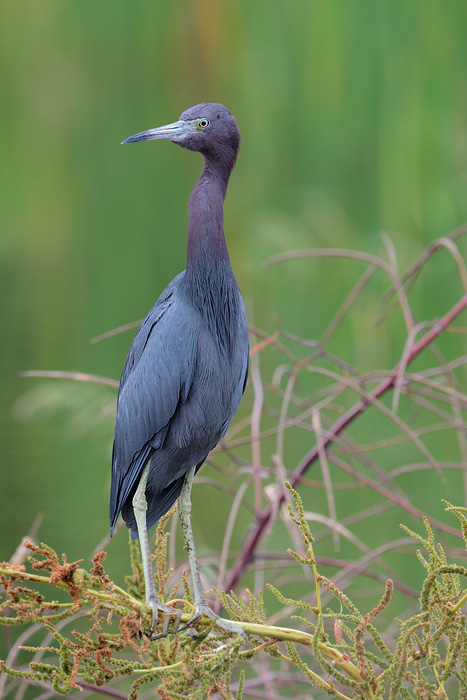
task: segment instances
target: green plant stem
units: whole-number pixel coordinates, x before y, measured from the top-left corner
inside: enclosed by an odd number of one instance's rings
[[[308,672],[327,690],[331,690],[331,685],[312,670],[308,668]],[[342,700],[352,700],[348,697],[334,688],[333,693]],[[282,654],[279,656],[284,660],[290,663],[295,666],[293,660],[286,656]]]
[[[129,600],[134,604],[138,604],[139,602],[126,591],[120,587],[114,584],[113,583],[114,589],[114,590]]]
[[[453,607],[448,613],[451,616],[455,614],[462,606],[466,601],[467,603],[467,593],[465,593],[462,597]]]
[[[316,596],[318,612],[321,615],[322,610],[321,605],[321,599],[319,581],[317,568],[312,545],[310,542],[309,547],[309,552],[311,557],[311,561],[314,578],[315,582],[316,590]]]
[[[442,697],[448,700],[448,697],[444,688],[444,682],[440,680],[439,675],[435,666],[433,666],[434,676],[435,674],[438,684],[438,688],[437,692],[439,697]]]
[[[178,668],[183,665],[182,661],[166,666],[147,668],[133,669],[132,673],[152,673],[159,672],[163,671],[164,672],[172,670]]]
[[[53,585],[67,591],[70,589],[71,584],[65,581],[58,581],[52,584],[50,577],[30,573],[4,567],[0,567],[0,575],[9,576],[19,580]],[[81,594],[86,597],[93,597],[105,601],[114,602],[121,605],[125,605],[131,609],[135,606],[140,607],[144,605],[127,593],[125,594],[128,600],[122,600],[111,594],[87,588],[85,589],[80,589]]]
[[[312,634],[293,629],[245,622],[241,622],[246,633],[265,638],[270,638],[279,641],[287,641],[303,645],[312,648],[314,639]],[[359,669],[353,664],[345,659],[344,654],[330,646],[320,642],[318,645],[321,653],[335,663],[350,676],[353,680],[360,681]],[[210,624],[209,618],[202,618],[200,622],[204,625]]]

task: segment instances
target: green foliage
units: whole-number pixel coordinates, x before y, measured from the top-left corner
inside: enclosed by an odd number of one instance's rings
[[[338,605],[321,606],[286,597],[273,586],[268,586],[281,605],[307,612],[306,618],[296,615],[292,617],[312,629],[312,634],[297,629],[269,626],[262,593],[256,599],[248,589],[241,595],[216,592],[231,618],[243,624],[248,637],[248,648],[243,648],[244,640],[215,634],[215,624],[204,618],[197,624],[197,634],[177,634],[150,642],[141,632],[150,626],[150,611],[145,604],[138,548],[130,541],[131,575],[126,578],[126,591],[112,584],[103,567],[105,552],[95,554],[90,572],[78,567],[81,562],[60,561],[52,547],[25,542],[33,572],[28,572],[24,565],[1,564],[0,579],[5,595],[1,603],[1,625],[39,625],[46,634],[42,643],[22,645],[22,652],[35,655],[26,667],[13,668],[0,661],[0,669],[15,682],[46,681],[56,693],[68,695],[85,683],[97,688],[127,676],[132,679],[128,700],[136,700],[144,685],[153,685],[163,700],[187,698],[201,700],[216,693],[225,699],[242,700],[247,668],[241,669],[235,694],[231,687],[235,667],[252,663],[262,651],[293,666],[308,683],[325,695],[366,700],[431,699],[447,697],[448,688],[463,698],[467,689],[467,646],[466,619],[461,609],[467,598],[463,581],[467,576],[467,568],[448,562],[444,549],[437,543],[427,519],[425,537],[402,526],[423,548],[416,554],[427,571],[419,600],[420,610],[397,622],[400,631],[393,649],[384,639],[386,624],[377,620],[390,606],[394,585],[389,579],[378,603],[366,614],[331,581],[316,571],[312,537],[298,493],[287,483],[293,503],[288,511],[309,553],[305,557],[298,555],[300,563],[315,571],[315,585],[330,592]],[[159,523],[156,537],[155,576],[161,598],[166,596],[168,605],[184,604],[167,593],[171,572],[166,566],[168,534],[165,530],[170,514]],[[46,586],[67,592],[72,602],[47,601],[36,588]],[[467,547],[466,509],[445,502],[446,511],[458,517]],[[70,627],[68,619],[76,621],[77,614],[85,623],[82,631]],[[185,602],[182,621],[190,619],[190,601]]]
[[[0,608],[11,613],[1,618],[3,625],[39,623],[52,636],[53,644],[22,647],[24,651],[36,654],[47,653],[51,659],[46,662],[31,661],[27,670],[8,668],[0,661],[2,670],[13,678],[48,681],[56,692],[67,696],[73,688],[80,688],[80,680],[98,687],[121,675],[134,678],[128,698],[136,699],[143,684],[158,683],[158,694],[164,698],[188,697],[199,699],[216,690],[220,691],[227,687],[230,672],[237,660],[242,640],[236,639],[226,644],[219,644],[217,638],[201,640],[185,635],[177,636],[171,641],[165,639],[150,643],[140,630],[149,626],[151,613],[144,603],[144,588],[138,547],[130,539],[130,562],[132,573],[126,579],[127,589],[123,590],[113,584],[103,569],[104,551],[93,557],[94,566],[89,573],[77,567],[80,562],[60,563],[55,552],[46,545],[37,546],[29,542],[24,544],[33,554],[29,559],[33,569],[49,572],[49,577],[26,573],[26,566],[5,564],[0,570],[0,580],[7,595]],[[163,530],[167,521],[174,511],[174,507],[159,523],[156,536],[155,577],[161,598],[165,595],[171,571],[166,569],[168,533]],[[54,585],[68,592],[73,599],[72,603],[45,602],[43,596],[31,587],[17,585],[17,580]],[[67,628],[66,634],[58,624],[76,616],[76,612],[84,609],[90,624],[85,632]],[[50,612],[63,607],[60,613]],[[235,697],[241,698],[241,689]]]
[[[5,464],[1,481],[9,500],[0,513],[0,545],[3,559],[25,534],[24,503],[30,504],[31,520],[39,509],[46,514],[41,535],[50,543],[60,522],[59,551],[89,551],[96,543],[96,532],[107,530],[107,512],[102,503],[107,476],[115,391],[69,383],[25,381],[16,372],[27,369],[74,369],[118,379],[132,335],[118,336],[99,348],[87,342],[95,335],[143,316],[163,288],[184,266],[187,198],[201,167],[200,158],[166,143],[159,148],[119,147],[120,141],[136,129],[176,119],[183,109],[206,98],[223,101],[237,116],[244,143],[226,202],[225,227],[234,270],[248,306],[249,319],[270,333],[277,327],[318,340],[360,272],[362,265],[322,259],[264,268],[265,259],[282,251],[324,246],[380,252],[380,230],[387,230],[400,249],[400,265],[428,242],[467,221],[465,149],[466,2],[414,2],[264,2],[127,2],[2,0],[0,25],[4,80],[2,85],[3,171],[0,273],[2,328],[7,341],[0,344],[2,394],[0,428]],[[392,362],[403,335],[392,324],[388,331],[368,328],[383,285],[373,278],[355,320],[344,325],[329,350],[344,348],[348,364],[378,370]],[[439,316],[458,288],[447,252],[440,255],[446,275],[418,275],[414,313],[419,320]],[[435,489],[426,491],[427,510],[435,516],[439,501]],[[84,503],[94,515],[75,531]],[[272,361],[265,357],[261,373],[268,383]],[[293,438],[304,453],[310,435]],[[219,531],[223,524],[222,511],[211,515]],[[248,395],[239,411],[247,416]]]

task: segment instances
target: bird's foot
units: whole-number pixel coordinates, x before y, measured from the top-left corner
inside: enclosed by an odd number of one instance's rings
[[[150,641],[167,637],[169,633],[169,628],[171,620],[173,620],[173,628],[172,632],[175,633],[179,631],[182,610],[176,610],[162,603],[157,598],[146,601],[152,610],[152,619],[150,631],[145,633]],[[163,619],[162,632],[155,634],[157,624],[159,617],[159,613],[163,614]]]
[[[178,632],[180,632],[194,626],[205,614],[213,622],[215,627],[218,627],[232,635],[238,635],[246,640],[246,635],[244,630],[240,623],[231,621],[218,616],[205,602],[199,605],[196,605],[194,614],[189,621],[178,627]],[[192,635],[196,638],[201,638],[204,636],[202,635]]]

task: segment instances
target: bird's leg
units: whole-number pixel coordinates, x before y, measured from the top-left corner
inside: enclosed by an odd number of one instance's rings
[[[220,627],[231,634],[237,634],[245,638],[245,633],[243,628],[239,623],[235,623],[217,616],[215,612],[208,606],[204,591],[202,586],[198,563],[195,550],[194,541],[191,523],[191,491],[193,479],[196,468],[192,467],[186,474],[181,493],[178,500],[180,522],[182,527],[184,540],[184,545],[187,552],[191,571],[194,593],[194,600],[195,612],[192,618],[186,623],[181,626],[178,631],[181,631],[193,625],[205,614],[212,620],[216,620],[216,626]]]
[[[155,630],[158,618],[158,611],[168,614],[175,617],[175,627],[177,632],[179,626],[181,611],[176,611],[160,602],[157,597],[155,589],[150,552],[146,520],[147,502],[145,493],[149,469],[149,462],[144,469],[132,501],[133,508],[139,536],[143,567],[145,582],[146,604],[150,606],[152,610],[152,622],[149,634],[146,635],[151,639],[155,639],[163,636],[167,636],[168,625],[164,625],[164,633],[160,635],[154,635]]]

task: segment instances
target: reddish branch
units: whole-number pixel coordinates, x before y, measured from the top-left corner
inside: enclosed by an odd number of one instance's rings
[[[395,368],[391,375],[380,383],[368,394],[368,398],[361,399],[341,417],[321,440],[320,444],[313,447],[298,465],[289,480],[294,487],[300,482],[303,476],[314,462],[318,459],[320,450],[325,449],[360,415],[377,399],[393,388],[400,373],[434,340],[438,337],[467,306],[467,293],[443,317],[438,320],[428,332],[416,343],[412,347],[409,353]],[[285,490],[277,496],[277,501],[261,512],[257,517],[256,522],[247,536],[241,551],[225,582],[225,590],[230,591],[237,586],[246,567],[251,559],[258,545],[267,531],[273,517],[278,511],[285,499]],[[440,529],[447,529],[441,523],[430,521]],[[418,511],[413,511],[418,515]]]

